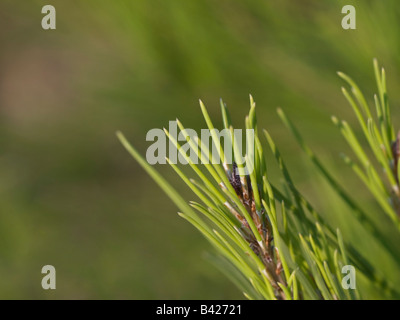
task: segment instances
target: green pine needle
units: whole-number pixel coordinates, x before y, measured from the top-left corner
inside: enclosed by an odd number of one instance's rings
[[[181,122],[176,121],[191,151],[201,159],[211,160],[211,163],[195,164],[177,140],[165,130],[167,136],[199,180],[195,180],[167,159],[169,164],[201,202],[187,202],[129,143],[120,131],[116,134],[123,145],[179,208],[179,214],[201,232],[218,253],[211,259],[218,268],[224,271],[231,280],[238,285],[247,299],[283,299],[287,300],[308,299],[361,299],[363,293],[358,289],[346,289],[342,287],[342,266],[353,265],[357,271],[357,277],[369,280],[371,286],[380,287],[394,298],[400,295],[390,279],[382,282],[378,271],[365,262],[366,252],[359,252],[347,243],[339,229],[335,230],[301,193],[292,180],[287,166],[270,134],[264,130],[265,142],[258,136],[256,110],[254,99],[250,94],[250,110],[245,122],[247,129],[253,129],[255,134],[255,153],[244,156],[252,169],[249,175],[245,172],[239,145],[234,134],[232,122],[225,103],[220,101],[223,125],[229,133],[228,140],[233,143],[233,163],[228,163],[224,153],[224,146],[219,139],[205,105],[200,101],[201,110],[207,126],[211,131],[212,143],[222,163],[215,162],[215,157],[201,139],[191,138]],[[358,120],[370,151],[365,150],[364,145],[356,136],[348,123],[333,117],[333,121],[353,151],[357,161],[343,155],[344,160],[365,185],[378,205],[400,232],[399,212],[400,208],[399,169],[400,143],[394,133],[387,96],[386,77],[384,70],[379,72],[378,62],[374,59],[374,67],[378,90],[374,100],[375,106],[371,108],[362,92],[353,79],[343,73],[337,73],[351,89],[341,89]],[[395,260],[400,261],[392,243],[388,242],[381,230],[342,187],[343,181],[337,181],[306,143],[282,109],[278,109],[278,115],[321,174],[348,207],[346,208]],[[284,179],[284,189],[289,191],[286,196],[269,180],[263,142],[268,144],[278,164]],[[375,156],[374,162],[369,157],[370,153]],[[376,110],[375,119],[370,110]]]

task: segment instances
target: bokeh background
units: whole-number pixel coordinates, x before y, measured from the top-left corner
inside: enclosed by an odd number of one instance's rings
[[[368,192],[342,162],[338,153],[350,151],[329,118],[333,114],[356,126],[356,120],[340,91],[343,84],[336,74],[339,69],[354,77],[370,99],[376,91],[371,60],[376,56],[387,69],[389,94],[395,123],[399,123],[400,79],[400,7],[397,0],[332,1],[328,0],[233,1],[97,0],[74,1],[48,0],[44,1],[0,0],[0,298],[69,299],[237,299],[243,296],[205,257],[210,247],[198,232],[176,214],[177,209],[120,145],[115,136],[115,130],[122,130],[143,155],[149,145],[144,139],[148,130],[165,126],[177,117],[188,127],[198,130],[205,127],[197,101],[202,98],[218,126],[221,122],[219,112],[219,97],[225,99],[237,127],[243,127],[243,118],[249,107],[249,92],[255,97],[260,127],[268,128],[278,144],[299,187],[327,217],[333,226],[341,226],[347,240],[365,251],[378,246],[355,226],[345,207],[340,204],[309,163],[275,114],[276,107],[282,106],[295,122],[309,143],[359,203],[377,220],[387,219],[375,207]],[[384,253],[370,258],[382,272],[383,277],[389,275],[400,284],[399,266]],[[41,27],[41,7],[46,4],[53,4],[57,11],[57,30],[44,31]],[[57,290],[44,291],[41,287],[41,267],[47,264],[55,265],[57,272]],[[357,8],[357,29],[345,31],[341,26],[341,7],[351,3]],[[158,170],[189,200],[194,198],[167,166],[157,166]],[[398,245],[400,240],[387,222],[387,235]],[[280,178],[277,170],[270,170],[278,183]],[[381,297],[381,293],[371,291],[371,297]],[[272,157],[268,154],[270,166],[274,168]]]

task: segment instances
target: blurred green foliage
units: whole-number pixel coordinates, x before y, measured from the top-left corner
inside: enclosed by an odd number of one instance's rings
[[[353,76],[371,101],[375,90],[371,65],[373,56],[386,68],[394,122],[399,118],[400,91],[396,89],[400,82],[400,8],[396,0],[343,1],[317,0],[289,1],[170,1],[154,0],[20,1],[2,0],[0,7],[0,298],[77,298],[192,299],[237,298],[243,297],[224,276],[203,258],[209,247],[205,240],[176,214],[176,209],[152,181],[125,152],[113,134],[119,128],[144,153],[148,144],[144,138],[150,128],[161,128],[177,117],[188,127],[199,129],[204,127],[197,103],[199,97],[205,102],[213,118],[219,119],[219,97],[225,98],[237,128],[248,108],[248,94],[255,96],[260,127],[266,127],[274,137],[287,161],[297,184],[316,207],[325,212],[333,226],[340,226],[346,240],[374,254],[371,258],[382,271],[382,277],[391,276],[399,283],[398,263],[391,260],[371,238],[358,229],[351,228],[346,211],[314,171],[275,114],[276,107],[281,105],[291,117],[314,149],[359,202],[376,219],[383,219],[368,192],[340,159],[339,151],[350,151],[329,118],[334,114],[353,123],[357,123],[340,91],[341,82],[335,72],[341,70]],[[41,7],[45,4],[53,4],[57,11],[57,30],[45,32],[41,27]],[[45,291],[40,287],[42,265],[53,264],[57,271],[57,291]],[[344,31],[341,27],[341,7],[351,3],[357,8],[357,30]],[[400,242],[387,222],[387,235],[398,249]],[[175,175],[168,166],[159,166],[159,170],[168,178]],[[187,198],[191,195],[181,183],[177,187]],[[384,295],[372,288],[369,296],[378,298]]]

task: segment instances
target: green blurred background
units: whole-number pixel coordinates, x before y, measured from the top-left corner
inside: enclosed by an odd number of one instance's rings
[[[387,219],[376,210],[368,192],[342,162],[338,153],[350,151],[330,120],[332,113],[356,126],[356,121],[340,90],[342,83],[335,73],[340,70],[354,76],[370,100],[376,91],[371,60],[376,56],[387,70],[389,91],[395,124],[400,115],[397,107],[400,100],[400,7],[397,0],[351,1],[312,0],[292,1],[211,1],[119,0],[44,1],[0,0],[0,298],[110,299],[227,299],[242,298],[241,293],[203,256],[211,248],[198,232],[176,214],[177,209],[120,145],[115,136],[115,130],[121,130],[144,155],[149,144],[144,140],[148,130],[168,126],[168,121],[178,117],[185,126],[198,130],[205,127],[197,101],[200,97],[207,106],[217,125],[221,125],[218,98],[223,97],[230,109],[234,123],[241,128],[249,105],[249,92],[255,97],[260,126],[268,128],[278,144],[299,187],[327,217],[333,226],[341,226],[347,240],[366,250],[377,246],[359,230],[347,226],[356,225],[312,168],[276,115],[275,108],[280,105],[290,115],[314,149],[357,200],[377,220]],[[389,275],[400,284],[398,265],[384,254],[368,258],[379,263],[383,278]],[[53,4],[57,11],[57,30],[44,31],[41,27],[41,7],[46,4]],[[47,264],[55,265],[57,272],[57,290],[44,291],[41,287],[41,267]],[[357,30],[343,30],[341,9],[346,4],[354,4],[357,10]],[[166,165],[156,167],[188,199],[194,198]],[[387,222],[387,233],[395,244],[400,242]],[[274,180],[279,181],[279,174],[272,169]],[[268,155],[270,166],[274,168],[272,158]]]

